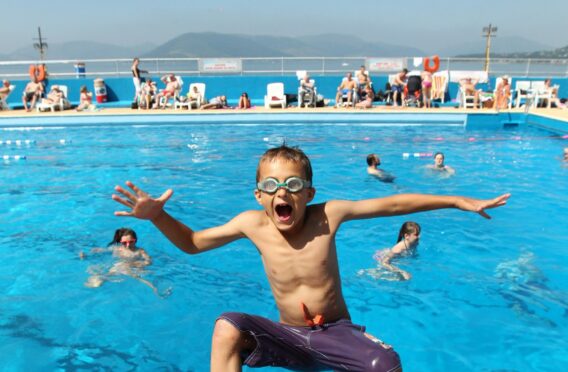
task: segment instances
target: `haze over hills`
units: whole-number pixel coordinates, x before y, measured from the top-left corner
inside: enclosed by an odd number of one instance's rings
[[[415,55],[423,55],[423,52],[415,48],[392,45],[380,42],[371,43],[353,36],[331,34],[301,37],[271,36],[263,35],[259,36],[234,34],[209,33],[186,33],[171,40],[159,47],[143,55],[143,57],[260,57],[277,57],[338,56],[372,56],[376,55],[388,57]]]
[[[129,58],[136,56],[144,58],[164,58],[187,57],[195,58],[226,57],[385,57],[424,56],[434,54],[442,56],[483,56],[485,48],[485,40],[481,38],[474,42],[465,42],[458,45],[450,45],[442,50],[435,51],[391,44],[382,41],[370,42],[354,36],[335,34],[326,34],[297,37],[262,35],[228,34],[207,32],[203,33],[186,33],[172,39],[161,45],[156,46],[148,43],[129,47],[90,41],[77,41],[62,43],[50,43],[46,58],[50,60],[73,60]],[[566,58],[566,48],[554,49],[548,45],[518,37],[498,37],[492,40],[491,55],[519,57],[546,58]],[[0,60],[37,60],[38,53],[31,44],[27,47],[18,49],[11,53],[0,54]]]

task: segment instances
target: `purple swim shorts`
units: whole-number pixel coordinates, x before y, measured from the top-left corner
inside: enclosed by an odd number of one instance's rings
[[[365,333],[365,327],[353,324],[350,320],[344,319],[314,327],[285,325],[262,317],[241,313],[230,312],[222,314],[219,318],[228,321],[241,331],[254,337],[256,344],[253,350],[244,353],[242,357],[245,365],[252,367],[277,366],[290,369],[315,371],[320,370],[351,371],[402,371],[400,359],[398,355],[391,346],[372,336]]]

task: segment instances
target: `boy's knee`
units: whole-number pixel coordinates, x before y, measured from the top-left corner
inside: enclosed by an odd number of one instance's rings
[[[241,333],[233,324],[228,321],[224,319],[219,319],[216,323],[214,328],[213,337],[213,343],[229,343],[234,344],[238,343],[238,342],[241,337]]]
[[[368,367],[364,370],[368,371],[385,372],[385,371],[392,372],[402,372],[402,368],[399,356],[393,349],[386,352],[382,351],[379,353],[375,353],[373,357],[369,361]]]

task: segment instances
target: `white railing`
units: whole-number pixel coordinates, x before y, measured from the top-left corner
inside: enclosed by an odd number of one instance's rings
[[[241,62],[242,70],[237,73],[224,73],[234,75],[293,75],[298,70],[306,70],[315,75],[337,75],[356,70],[362,65],[366,65],[367,57],[275,57],[271,58],[237,58]],[[532,59],[510,58],[495,58],[490,60],[490,75],[496,76],[504,74],[520,77],[568,77],[568,59]],[[200,58],[150,58],[141,60],[140,68],[148,71],[153,75],[162,75],[168,73],[183,75],[212,75],[200,71]],[[79,61],[85,64],[84,77],[120,77],[131,76],[130,68],[132,63],[132,59],[95,59]],[[27,79],[29,66],[41,62],[27,60],[29,61],[0,61],[0,78],[19,79]],[[484,70],[485,58],[455,58],[440,58],[440,70]],[[50,76],[64,78],[75,77],[80,73],[76,67],[78,60],[47,60],[42,62],[46,65]],[[413,69],[413,57],[402,57],[409,69]],[[227,58],[232,60],[236,58]]]

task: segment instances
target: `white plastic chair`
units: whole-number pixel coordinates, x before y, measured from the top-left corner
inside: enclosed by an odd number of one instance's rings
[[[284,93],[284,84],[280,82],[278,83],[271,83],[267,85],[267,93],[264,98],[264,105],[266,109],[270,108],[274,106],[279,106],[282,108],[286,108],[286,97]]]
[[[551,108],[552,96],[552,89],[546,86],[544,81],[532,81],[531,85],[531,89],[534,95],[533,107],[539,107],[539,100],[546,100],[547,104],[547,108]]]
[[[187,107],[189,111],[193,108],[200,109],[201,105],[205,103],[205,99],[206,83],[191,83],[188,92],[193,92],[194,88],[197,88],[198,96],[196,100],[192,100],[180,101],[179,98],[179,93],[176,92],[174,107],[175,110]]]
[[[357,84],[356,87],[352,89],[351,95],[352,93],[351,102],[351,106],[355,107],[355,105],[359,100],[358,94],[357,91]],[[342,93],[341,98],[341,106],[346,107],[350,106],[349,102],[348,101],[348,93]],[[343,77],[342,82],[342,83],[346,81],[348,77]],[[340,104],[337,101],[336,104]],[[354,78],[353,81],[355,81]]]
[[[516,108],[519,108],[521,103],[522,99],[525,99],[525,103],[532,95],[531,86],[531,81],[517,81],[515,84]]]
[[[431,101],[432,100],[439,99],[443,103],[445,102],[445,98],[448,85],[449,76],[448,71],[440,71],[436,72],[432,75]]]
[[[63,94],[61,98],[58,103],[53,103],[41,102],[36,104],[36,109],[38,112],[42,111],[51,110],[53,113],[56,109],[62,111],[71,107],[71,105],[68,99],[68,87],[64,85],[57,85],[59,89]]]

